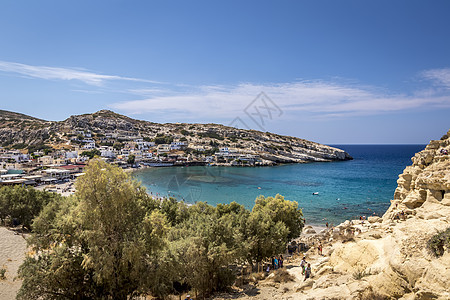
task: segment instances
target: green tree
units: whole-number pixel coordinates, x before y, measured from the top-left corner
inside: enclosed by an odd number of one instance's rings
[[[131,165],[133,165],[135,162],[135,155],[132,154],[128,156],[127,163]]]
[[[33,218],[39,214],[46,204],[60,197],[58,194],[37,190],[33,188],[18,186],[10,187],[12,186],[6,186],[1,188],[0,189],[0,219],[4,220],[8,217],[12,219],[16,219],[25,227],[30,228]]]
[[[243,256],[240,229],[249,213],[244,207],[236,203],[226,204],[220,204],[215,207],[199,201],[196,205],[190,206],[183,222],[175,224],[169,235],[171,251],[176,254],[178,266],[178,281],[185,283],[205,296],[215,291],[223,290],[234,282],[235,277],[233,272],[227,267],[231,264],[241,261]]]
[[[156,144],[169,144],[173,141],[173,137],[169,136],[162,135],[158,135],[158,136],[154,138],[155,145]]]
[[[30,240],[36,254],[26,259],[25,263],[21,266],[19,274],[24,281],[18,299],[53,299],[58,298],[81,299],[123,299],[149,293],[150,287],[158,285],[158,256],[165,244],[165,237],[168,227],[166,218],[157,208],[157,204],[136,181],[132,180],[123,170],[98,160],[91,160],[86,169],[85,175],[79,178],[76,184],[77,190],[72,204],[59,206],[55,205],[45,210],[36,221],[36,230]],[[44,274],[49,276],[44,279],[40,278]]]
[[[83,151],[81,154],[81,156],[85,156],[90,158],[88,159],[91,159],[97,156],[101,156],[101,154],[100,150],[96,149],[93,149],[89,151]]]
[[[275,197],[268,197],[260,196],[255,200],[255,204],[249,217],[245,228],[244,239],[246,250],[244,251],[247,255],[247,259],[251,264],[254,260],[258,263],[265,259],[283,252],[287,244],[290,240],[299,236],[303,227],[303,215],[296,202],[285,200],[283,196],[277,194]]]
[[[115,149],[119,151],[120,150],[124,147],[123,143],[119,142],[114,142],[113,147]]]

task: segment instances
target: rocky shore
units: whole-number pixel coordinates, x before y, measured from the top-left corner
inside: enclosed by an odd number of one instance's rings
[[[325,229],[315,234],[309,234],[312,228],[306,228],[299,241],[311,247],[307,252],[292,257],[285,268],[291,277],[284,276],[285,280],[279,280],[279,274],[265,275],[258,279],[250,280],[249,284],[236,288],[232,298],[247,299],[405,299],[450,299],[450,249],[444,246],[442,255],[435,255],[428,245],[431,238],[450,228],[450,155],[450,131],[440,140],[431,142],[427,147],[412,158],[412,165],[407,167],[399,177],[396,191],[390,207],[382,217],[370,217],[366,220],[349,220],[333,228]],[[303,254],[312,266],[312,278],[305,280],[301,274],[300,261]],[[317,248],[319,244],[323,244],[323,255],[319,255]],[[227,296],[221,295],[215,299],[227,299]]]

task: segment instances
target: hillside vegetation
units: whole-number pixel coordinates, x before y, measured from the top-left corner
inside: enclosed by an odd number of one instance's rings
[[[304,225],[302,212],[297,203],[286,200],[280,195],[273,197],[258,197],[251,212],[238,203],[220,204],[214,207],[202,202],[189,206],[171,199],[157,200],[149,196],[143,187],[121,169],[99,160],[91,160],[86,170],[86,174],[77,180],[77,193],[71,197],[58,197],[49,202],[34,220],[29,241],[30,251],[19,271],[23,283],[17,299],[127,299],[141,295],[152,295],[160,298],[185,291],[194,290],[203,296],[228,288],[235,281],[238,264],[254,264],[284,251],[289,240],[299,235]]]

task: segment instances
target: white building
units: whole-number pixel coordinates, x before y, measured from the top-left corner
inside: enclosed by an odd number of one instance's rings
[[[49,177],[59,179],[65,179],[70,177],[70,171],[66,170],[56,169],[49,169],[42,171]]]
[[[158,155],[166,153],[169,153],[171,149],[171,146],[168,144],[161,144],[157,146],[157,153]]]
[[[25,154],[18,152],[13,152],[10,156],[10,158],[14,159],[16,162],[20,162],[29,161],[30,159],[30,158],[29,154]]]
[[[116,155],[115,151],[113,147],[102,146],[100,149],[101,153],[101,157],[111,158],[115,158],[116,156]]]
[[[65,151],[65,155],[66,159],[74,159],[78,158],[78,151],[67,151],[66,153]]]
[[[53,157],[52,157],[48,155],[44,156],[38,158],[38,163],[42,164],[43,165],[49,165],[54,164],[54,160]]]
[[[92,140],[92,141],[86,143],[82,148],[87,150],[91,150],[96,148],[95,141]]]
[[[173,150],[182,150],[186,148],[186,144],[183,142],[172,142],[170,145],[170,149]]]

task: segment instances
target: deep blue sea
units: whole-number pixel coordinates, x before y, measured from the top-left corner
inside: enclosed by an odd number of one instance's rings
[[[382,215],[389,206],[397,185],[396,180],[406,166],[411,164],[411,158],[415,153],[424,149],[426,145],[332,145],[348,152],[355,159],[351,161],[282,165],[271,167],[167,167],[145,169],[132,173],[153,195],[162,196],[173,196],[188,203],[194,203],[198,201],[205,201],[211,204],[237,202],[251,209],[257,196],[262,195],[267,197],[281,194],[287,199],[297,201],[302,209],[307,223],[312,224],[323,225],[327,222],[337,224],[351,217],[377,215]]]

